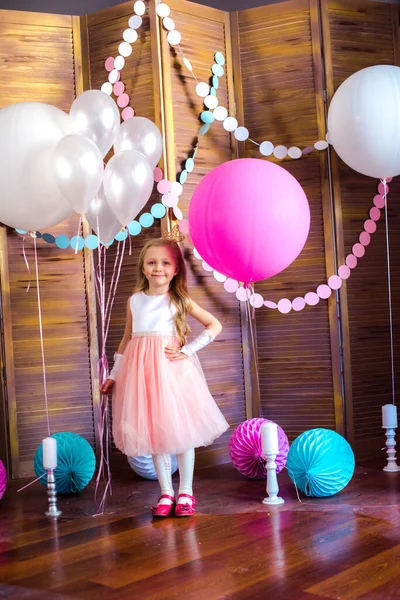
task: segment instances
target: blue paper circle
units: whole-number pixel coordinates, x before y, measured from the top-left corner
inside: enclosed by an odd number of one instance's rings
[[[214,75],[212,78],[212,84],[213,88],[218,89],[219,85],[219,80],[218,76]]]
[[[91,234],[86,237],[85,242],[86,247],[92,250],[96,249],[98,247],[99,241],[97,236],[93,234]]]
[[[222,66],[218,64],[214,64],[211,69],[214,75],[215,75],[218,77],[222,77],[224,74],[224,70]]]
[[[205,135],[208,131],[210,127],[210,123],[209,125],[208,123],[201,126],[199,132],[200,135]]]
[[[19,229],[15,229],[17,233],[22,234],[24,234],[29,233],[25,230]]]
[[[70,241],[70,245],[73,250],[80,250],[84,248],[85,242],[82,236],[73,236]]]
[[[61,249],[66,249],[69,245],[70,240],[69,240],[68,236],[64,235],[60,235],[56,237],[55,242],[57,246]]]
[[[45,242],[50,243],[55,243],[55,238],[52,234],[46,233],[45,232],[42,236],[42,238]]]
[[[218,65],[224,65],[225,63],[225,56],[220,52],[216,52],[214,57],[215,61]]]
[[[38,239],[42,238],[42,235],[40,231],[36,231],[35,233],[35,237]]]
[[[187,172],[186,170],[183,170],[180,175],[179,180],[179,181],[182,185],[186,182],[188,173]]]
[[[132,470],[143,478],[151,480],[157,480],[157,475],[154,466],[153,460],[151,455],[142,455],[144,456],[127,457],[128,462]],[[176,472],[178,468],[177,459],[176,455],[171,455],[171,472],[172,474]]]
[[[164,205],[160,203],[155,203],[151,208],[151,214],[156,218],[160,218],[164,217],[166,213],[166,209]]]
[[[207,111],[203,111],[200,115],[200,118],[203,123],[209,124],[213,122],[215,118],[212,112],[208,110]]]
[[[339,492],[348,484],[354,473],[355,461],[353,452],[348,442],[340,435],[334,431],[322,428],[318,428],[304,432],[294,441],[290,448],[287,461],[287,467],[289,475],[298,488],[308,496],[319,497],[331,496]]]
[[[58,494],[67,494],[76,493],[83,489],[90,481],[95,471],[96,461],[94,451],[86,439],[76,433],[70,432],[60,432],[52,435],[57,441],[57,467],[55,470],[56,485]],[[41,477],[45,472],[43,465],[43,451],[41,443],[35,454],[34,461],[34,469],[37,477]],[[46,478],[42,477],[39,481],[46,486]]]
[[[149,213],[144,213],[140,216],[139,221],[143,228],[144,227],[146,228],[151,226],[154,222],[154,216]]]
[[[142,228],[139,222],[135,220],[133,220],[133,221],[129,223],[127,227],[128,227],[129,233],[133,236],[134,236],[138,235],[141,231]]]
[[[119,241],[119,242],[123,241],[127,238],[128,234],[127,230],[125,229],[124,229],[120,231],[115,235],[115,240]]]
[[[210,90],[210,95],[215,96],[216,98],[217,94],[216,90],[213,86]]]
[[[193,158],[188,158],[185,163],[185,168],[188,173],[191,173],[193,170],[194,166],[194,162]]]

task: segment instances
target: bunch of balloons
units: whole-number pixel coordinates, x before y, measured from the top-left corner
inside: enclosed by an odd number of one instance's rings
[[[57,108],[43,103],[31,102],[10,105],[0,110],[0,221],[9,226],[29,231],[34,231],[55,225],[70,216],[74,211],[86,216],[92,228],[104,243],[109,241],[140,212],[150,197],[153,187],[153,170],[162,155],[162,137],[157,127],[148,118],[134,117],[121,124],[119,110],[112,97],[99,90],[89,90],[79,95],[71,106],[69,115]],[[113,146],[114,154],[105,167],[103,160]]]

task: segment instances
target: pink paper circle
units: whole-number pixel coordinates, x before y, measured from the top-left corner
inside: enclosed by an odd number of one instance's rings
[[[255,308],[259,308],[262,306],[263,306],[264,301],[263,296],[257,293],[255,293],[251,295],[249,299],[250,304]]]
[[[156,167],[153,171],[154,181],[158,183],[159,182],[163,179],[163,171],[160,167]]]
[[[274,302],[270,301],[265,301],[264,304],[267,308],[274,309],[275,309],[279,306]]]
[[[114,60],[116,60],[112,57],[108,57],[105,61],[105,69],[107,72],[111,72],[114,68]]]
[[[348,279],[350,277],[351,271],[347,265],[341,265],[338,270],[338,274],[341,279],[344,280]],[[336,288],[331,288],[334,289]]]
[[[385,186],[381,181],[378,186],[378,191],[380,195],[384,196],[386,191],[386,195],[389,191],[389,186],[386,184]]]
[[[121,81],[116,82],[113,87],[113,92],[115,96],[119,96],[123,93],[125,89],[125,84]]]
[[[380,209],[382,209],[385,205],[385,200],[383,196],[381,195],[375,195],[373,199],[373,202],[376,207]]]
[[[349,254],[346,258],[346,264],[350,269],[354,269],[357,265],[357,258],[353,254]]]
[[[182,233],[187,234],[189,233],[189,223],[187,219],[182,219],[179,224],[179,228]]]
[[[117,103],[120,108],[124,108],[128,106],[130,99],[128,94],[124,93],[122,93],[117,99]]]
[[[370,234],[365,231],[364,230],[361,234],[360,232],[359,239],[360,243],[364,246],[368,246],[370,243],[371,238]]]
[[[170,208],[172,208],[178,204],[179,200],[178,196],[177,195],[172,193],[173,192],[169,192],[164,195],[163,201],[164,205]]]
[[[286,314],[290,312],[292,307],[291,301],[288,299],[284,298],[284,299],[279,300],[277,307],[279,312]]]
[[[370,218],[374,221],[378,221],[381,215],[381,211],[376,207],[375,206],[370,209],[369,214]]]
[[[121,76],[120,71],[117,71],[116,79],[113,81],[111,82],[114,84],[119,81]],[[109,73],[108,79],[110,82],[110,77],[111,73]]]
[[[159,181],[157,185],[157,189],[160,194],[166,194],[170,192],[171,187],[171,183],[170,181],[166,179],[163,179]]]
[[[250,290],[242,286],[237,289],[236,294],[237,299],[241,301],[247,301],[249,298],[251,294]]]
[[[371,234],[375,232],[377,227],[375,222],[373,220],[369,219],[364,222],[364,229],[367,233]]]
[[[306,305],[306,303],[303,297],[296,297],[292,302],[292,307],[294,311],[299,311],[303,309]]]
[[[122,114],[122,119],[125,121],[133,117],[134,115],[134,110],[133,108],[128,106],[129,107],[124,108],[121,114]]]
[[[335,290],[339,289],[342,285],[342,280],[339,276],[335,275],[333,275],[329,277],[328,282],[329,287],[333,290]]]
[[[210,272],[214,270],[213,267],[210,266],[207,262],[203,260],[202,262],[202,266],[205,271]]]
[[[386,183],[390,183],[391,182],[393,178],[391,177],[387,178],[386,179]]]
[[[304,297],[306,304],[311,305],[309,306],[314,306],[318,304],[320,299],[318,295],[314,292],[307,292]]]
[[[352,249],[352,253],[353,253],[355,257],[360,258],[364,256],[365,252],[365,248],[362,244],[358,243],[357,243],[353,245]]]
[[[320,299],[325,299],[329,298],[332,292],[332,290],[328,285],[324,284],[318,286],[316,292]]]
[[[229,278],[225,280],[224,284],[224,288],[227,292],[231,293],[235,293],[237,290],[239,286],[238,282],[236,280]]]

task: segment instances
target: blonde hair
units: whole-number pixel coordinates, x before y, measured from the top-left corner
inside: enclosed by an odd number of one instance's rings
[[[145,255],[148,249],[152,247],[160,247],[165,246],[171,249],[176,262],[177,272],[171,281],[170,286],[168,290],[170,301],[176,308],[176,312],[174,319],[177,336],[182,344],[185,344],[185,336],[191,331],[186,319],[190,306],[190,300],[187,287],[187,282],[186,267],[182,253],[177,243],[161,238],[157,238],[148,241],[145,245],[140,253],[137,270],[137,283],[134,292],[145,291],[149,289],[149,283],[143,271]]]

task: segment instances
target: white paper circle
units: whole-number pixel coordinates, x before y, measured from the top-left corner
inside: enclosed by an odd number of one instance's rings
[[[177,30],[176,29],[174,30],[169,32],[167,36],[167,40],[169,44],[173,46],[179,44],[181,40],[181,33]]]
[[[286,147],[282,145],[277,145],[279,146],[276,146],[273,153],[276,158],[281,159],[285,158],[287,155],[288,151]]]
[[[226,108],[222,106],[218,106],[214,111],[213,113],[214,117],[217,121],[223,121],[227,118],[228,114],[228,112]]]
[[[315,142],[314,147],[316,150],[323,150],[327,148],[329,144],[328,145],[328,141],[324,140],[320,140],[320,141]]]
[[[302,152],[300,148],[298,147],[290,147],[288,150],[288,154],[290,158],[294,159],[298,159],[302,156]]]
[[[210,86],[205,82],[201,82],[196,85],[196,92],[198,96],[206,98],[205,97],[209,95],[210,90]]]
[[[123,36],[122,36],[124,41],[131,44],[135,42],[138,38],[138,34],[136,30],[129,28],[123,32]]]
[[[193,248],[193,253],[196,258],[200,260],[202,260],[202,258],[196,248]]]
[[[184,64],[189,71],[192,71],[193,69],[193,68],[189,60],[185,58],[183,58],[183,60]]]
[[[119,53],[124,57],[129,57],[132,52],[132,46],[127,42],[123,42],[119,45],[118,49]]]
[[[239,141],[244,141],[249,138],[249,133],[248,129],[242,126],[241,126],[237,128],[234,133],[235,138]]]
[[[227,117],[223,122],[223,126],[225,130],[229,132],[233,132],[238,126],[238,122],[236,118],[232,117]]]
[[[205,97],[204,102],[205,106],[210,109],[215,109],[218,105],[218,101],[217,97],[212,95],[209,95]]]
[[[175,217],[179,220],[181,220],[183,219],[183,215],[181,210],[178,206],[174,206],[173,209],[173,213]]]
[[[226,276],[214,270],[213,274],[215,279],[219,282],[224,282],[227,278]]]
[[[109,95],[111,95],[112,94],[113,88],[112,84],[108,81],[104,83],[103,83],[100,90]]]
[[[116,57],[114,61],[114,68],[119,71],[121,71],[126,63],[124,57],[120,56],[120,55]]]
[[[108,78],[110,83],[113,84],[117,82],[119,78],[119,71],[115,69],[113,69],[109,74]]]
[[[173,31],[175,28],[175,22],[169,17],[167,17],[163,19],[163,26],[166,30],[171,31]]]
[[[139,29],[142,24],[142,18],[138,15],[134,15],[129,19],[128,24],[131,29]]]
[[[202,266],[204,270],[209,272],[213,271],[213,267],[212,267],[207,263],[203,259],[202,264]]]
[[[265,141],[260,144],[259,149],[260,153],[265,156],[268,156],[272,154],[274,149],[274,145],[269,141]]]
[[[183,190],[183,186],[178,182],[172,182],[171,185],[171,192],[179,196],[182,194]]]
[[[136,0],[133,7],[135,14],[141,16],[145,14],[146,6],[145,8],[145,3],[141,0]]]
[[[167,17],[170,13],[170,8],[167,4],[163,3],[160,3],[156,8],[156,12],[158,16],[162,18]]]

